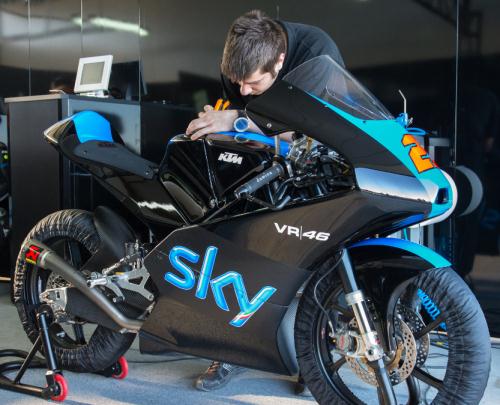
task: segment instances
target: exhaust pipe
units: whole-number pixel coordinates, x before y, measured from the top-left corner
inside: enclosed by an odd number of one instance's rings
[[[87,287],[87,280],[83,277],[79,271],[70,265],[48,247],[41,243],[35,240],[28,240],[23,251],[24,259],[29,263],[45,269],[50,270],[62,277],[85,295],[90,300],[94,303],[108,316],[118,325],[130,332],[136,333],[141,329],[143,322],[126,317],[113,305],[99,289]]]

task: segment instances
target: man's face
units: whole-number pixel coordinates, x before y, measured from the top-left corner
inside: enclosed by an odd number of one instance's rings
[[[252,95],[259,95],[269,89],[276,79],[276,75],[272,75],[270,72],[262,73],[261,68],[250,75],[244,80],[239,82],[240,90],[241,95],[245,96]]]
[[[240,87],[240,91],[241,95],[246,96],[251,95],[255,96],[263,93],[270,88],[275,81],[278,74],[281,69],[282,69],[285,57],[285,53],[281,53],[279,57],[277,62],[274,67],[274,72],[269,72],[263,73],[262,69],[259,69],[251,74],[246,78],[242,81],[236,82]]]

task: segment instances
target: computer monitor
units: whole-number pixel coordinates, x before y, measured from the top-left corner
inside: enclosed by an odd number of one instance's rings
[[[78,68],[74,89],[74,93],[103,93],[108,88],[113,58],[113,55],[104,55],[102,56],[80,58]]]

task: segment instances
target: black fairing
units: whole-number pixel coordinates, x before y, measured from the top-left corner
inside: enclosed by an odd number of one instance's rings
[[[105,267],[115,263],[125,256],[125,242],[133,242],[137,239],[133,230],[124,219],[107,207],[100,206],[95,209],[94,214],[94,224],[98,233],[100,241],[100,245],[97,252],[84,264],[84,269],[88,269],[93,270]]]
[[[147,256],[146,265],[159,291],[160,297],[151,315],[143,326],[143,333],[163,341],[167,349],[277,372],[292,372],[282,359],[276,337],[283,318],[297,291],[315,269],[330,257],[345,243],[365,238],[380,229],[392,229],[409,216],[422,214],[430,209],[429,204],[354,191],[339,195],[332,199],[278,211],[249,214],[208,225],[184,228],[171,234]],[[238,305],[231,286],[226,287],[225,292],[230,309],[227,313],[216,305],[214,295],[209,293],[204,301],[195,297],[194,288],[186,291],[174,286],[165,280],[165,272],[177,273],[169,260],[169,252],[175,246],[183,246],[196,252],[202,257],[210,245],[219,248],[213,278],[230,270],[235,271],[242,275],[249,297],[253,297],[262,287],[268,285],[278,290],[252,317],[243,327],[237,328],[228,324],[237,312]],[[323,242],[279,232],[283,225],[299,226],[304,233],[313,230],[330,233],[330,238]],[[202,259],[191,267],[195,273],[199,275]]]
[[[386,148],[332,110],[326,107],[320,102],[301,90],[283,81],[279,81],[262,95],[250,102],[246,109],[248,115],[261,129],[265,133],[271,135],[291,130],[304,133],[323,143],[332,147],[345,157],[355,168],[360,167],[369,168],[403,175],[412,176],[411,172]]]
[[[273,260],[306,269],[312,270],[328,256],[342,247],[371,236],[377,233],[388,234],[401,227],[401,222],[412,216],[420,216],[430,211],[430,204],[358,191],[341,192],[330,199],[273,212],[267,211],[257,215],[247,215],[207,225],[206,228],[218,235]],[[322,242],[288,234],[286,230],[280,233],[278,229],[284,225],[300,228],[302,235],[311,230],[329,233],[331,237],[326,241]]]
[[[277,343],[276,338],[282,319],[297,291],[310,274],[306,271],[271,260],[204,229],[196,226],[182,229],[174,232],[147,256],[145,263],[159,291],[160,296],[152,313],[146,321],[141,331],[143,335],[162,340],[165,349],[188,353],[203,357],[216,359],[260,369],[289,374],[289,370],[282,360]],[[210,245],[218,248],[212,279],[229,271],[235,271],[242,275],[249,300],[255,296],[263,286],[271,286],[277,289],[276,293],[259,309],[243,327],[235,327],[228,324],[240,310],[231,284],[223,289],[230,310],[226,312],[216,305],[213,294],[209,292],[206,299],[195,298],[194,289],[183,290],[165,281],[165,272],[177,273],[169,261],[169,252],[175,246],[182,246],[200,254],[200,261],[191,267],[198,280],[202,260],[206,250]]]

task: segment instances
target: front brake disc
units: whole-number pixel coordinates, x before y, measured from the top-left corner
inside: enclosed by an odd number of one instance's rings
[[[397,313],[401,318],[395,318],[394,325],[394,329],[396,334],[397,346],[395,357],[387,366],[391,383],[394,385],[398,384],[408,378],[415,367],[419,367],[425,363],[429,349],[429,339],[428,334],[417,340],[413,335],[426,326],[418,315],[410,309],[399,305],[397,309]],[[369,365],[366,359],[362,357],[352,357],[346,356],[347,363],[353,371],[360,379],[369,384],[377,387],[378,385],[374,371]],[[349,327],[357,329],[357,323],[354,318],[349,323]]]

